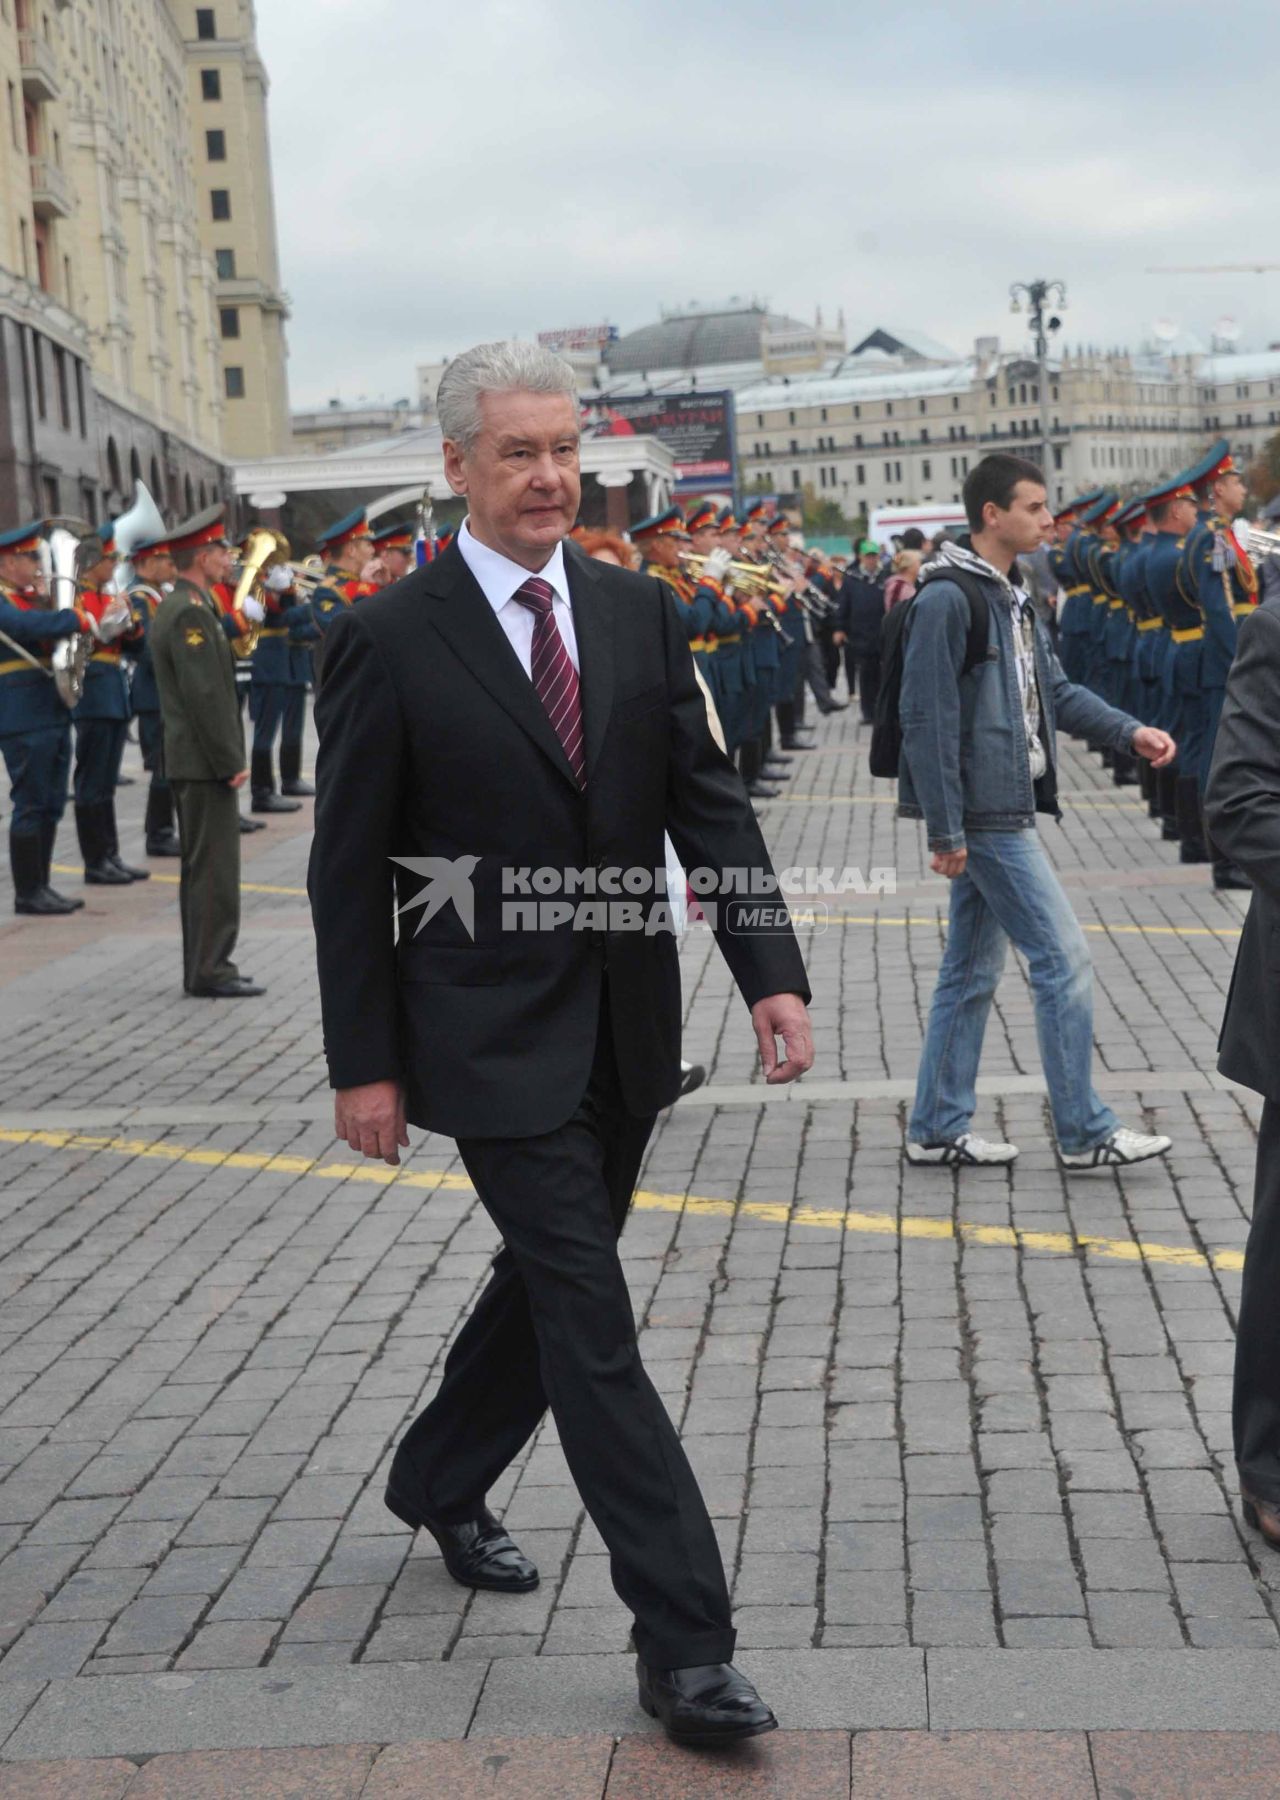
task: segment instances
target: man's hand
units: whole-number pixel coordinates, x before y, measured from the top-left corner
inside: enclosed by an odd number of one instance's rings
[[[1175,759],[1177,748],[1175,740],[1163,730],[1148,726],[1140,726],[1133,736],[1131,751],[1147,760],[1157,769],[1166,767]]]
[[[814,1055],[811,1025],[805,1004],[797,994],[783,993],[759,1000],[750,1011],[760,1049],[761,1059],[767,1084],[774,1085],[792,1081],[812,1067]],[[780,1035],[786,1053],[785,1060],[779,1063],[776,1042]]]
[[[408,1147],[403,1088],[400,1083],[389,1079],[335,1092],[335,1135],[347,1143],[350,1148],[367,1157],[379,1157],[392,1167],[400,1164],[399,1147]]]
[[[239,789],[244,786],[248,778],[249,772],[246,768],[242,770],[226,779],[226,784],[233,789]]]
[[[963,874],[967,864],[967,848],[955,851],[934,853],[931,862],[931,867],[934,873],[953,879]]]

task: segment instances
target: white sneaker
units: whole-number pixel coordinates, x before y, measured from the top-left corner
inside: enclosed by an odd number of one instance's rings
[[[1107,1166],[1136,1164],[1166,1154],[1172,1147],[1172,1141],[1168,1136],[1144,1134],[1121,1125],[1101,1144],[1083,1152],[1075,1153],[1059,1153],[1059,1160],[1064,1167],[1071,1169],[1091,1169]]]
[[[984,1165],[998,1165],[1011,1163],[1019,1154],[1018,1148],[1010,1143],[988,1141],[972,1133],[964,1133],[956,1139],[939,1144],[925,1145],[908,1141],[906,1148],[907,1160],[913,1164],[933,1164],[951,1166]]]

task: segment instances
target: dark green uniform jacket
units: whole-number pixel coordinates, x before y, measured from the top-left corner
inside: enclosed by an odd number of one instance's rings
[[[163,722],[165,774],[172,780],[226,780],[246,767],[244,736],[236,693],[234,657],[215,603],[190,582],[180,577],[155,613],[148,639],[159,693]]]

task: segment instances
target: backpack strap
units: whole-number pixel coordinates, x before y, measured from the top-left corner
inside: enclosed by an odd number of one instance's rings
[[[976,576],[966,571],[949,566],[925,578],[917,589],[914,600],[930,585],[940,581],[951,581],[963,591],[968,602],[970,615],[964,658],[960,674],[966,674],[986,660],[989,640],[989,601],[983,584]]]

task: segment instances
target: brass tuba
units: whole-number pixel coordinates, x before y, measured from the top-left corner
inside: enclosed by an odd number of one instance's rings
[[[246,599],[256,592],[257,598],[265,603],[262,576],[268,567],[289,562],[291,552],[289,540],[281,533],[270,528],[258,527],[251,531],[245,541],[240,558],[240,570],[232,604],[238,613]],[[249,658],[256,648],[262,627],[262,621],[250,623],[244,634],[232,640],[232,648],[236,658]]]
[[[80,540],[90,529],[82,519],[56,516],[43,522],[38,549],[39,564],[51,611],[74,607],[81,588],[77,572]],[[87,633],[78,633],[58,639],[52,650],[51,667],[58,696],[69,710],[75,707],[83,692],[86,669],[93,653],[95,637]]]

